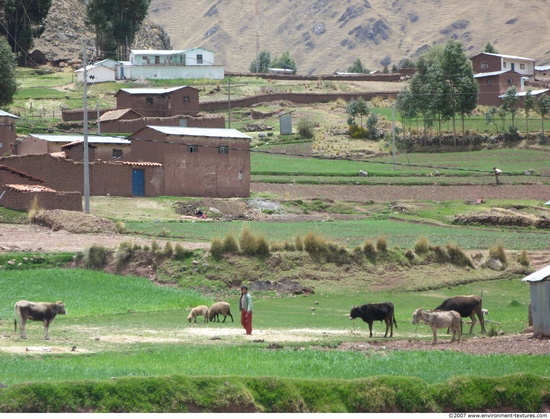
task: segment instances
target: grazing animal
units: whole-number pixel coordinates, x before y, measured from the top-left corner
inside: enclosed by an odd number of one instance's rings
[[[19,320],[20,326],[20,335],[22,339],[27,339],[25,328],[26,320],[42,321],[44,326],[44,339],[49,340],[48,332],[49,326],[53,321],[57,314],[66,314],[65,305],[63,302],[59,301],[55,303],[41,302],[33,302],[22,300],[16,303],[14,307],[14,331],[17,332],[17,323]]]
[[[486,333],[482,308],[482,300],[479,296],[471,295],[469,296],[457,296],[446,299],[444,302],[434,309],[434,311],[449,311],[453,310],[459,313],[463,318],[470,317],[472,322],[469,334],[471,334],[474,327],[477,322],[476,319],[476,314],[481,326],[481,332]]]
[[[366,304],[359,307],[357,306],[353,306],[350,313],[350,320],[354,320],[356,318],[360,318],[369,325],[370,336],[372,339],[372,327],[373,321],[385,321],[386,327],[386,331],[384,337],[387,337],[388,332],[391,328],[390,337],[393,337],[393,326],[397,327],[397,325],[394,314],[394,305],[390,302],[380,303]]]
[[[224,316],[223,322],[225,322],[227,316],[231,316],[231,320],[233,323],[233,316],[232,316],[229,303],[225,302],[217,302],[211,306],[208,310],[208,321],[213,321],[214,317],[219,323],[219,314]]]
[[[193,308],[187,318],[188,322],[194,321],[196,324],[196,319],[199,315],[204,317],[204,322],[208,322],[208,307],[204,305],[202,305]]]
[[[437,329],[444,328],[450,328],[453,333],[453,336],[450,343],[455,342],[455,336],[458,335],[458,344],[461,340],[462,329],[461,325],[462,321],[460,314],[455,311],[439,311],[439,312],[427,310],[426,311],[421,308],[413,312],[413,318],[412,323],[417,324],[422,321],[429,325],[432,330],[434,338],[432,344],[437,344]]]

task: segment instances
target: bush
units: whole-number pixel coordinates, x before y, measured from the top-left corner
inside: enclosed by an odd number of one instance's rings
[[[83,259],[86,267],[90,269],[102,269],[106,266],[108,258],[111,254],[111,250],[110,250],[103,246],[94,245],[89,248],[85,250]]]
[[[321,258],[327,250],[327,242],[323,237],[319,236],[314,233],[310,232],[305,236],[304,241],[304,250],[309,253],[312,258],[317,260]]]
[[[222,256],[224,252],[224,245],[220,239],[216,238],[212,240],[210,248],[210,252],[213,257],[217,260],[221,259]]]
[[[376,260],[377,255],[377,251],[375,246],[373,242],[370,239],[366,240],[363,246],[363,250],[367,258],[368,258],[372,261]]]
[[[313,138],[314,134],[315,123],[310,120],[306,118],[300,120],[297,125],[298,134],[303,138],[309,139]]]
[[[118,234],[121,234],[127,232],[127,230],[125,226],[124,222],[118,221],[115,224],[115,229]]]
[[[417,254],[426,254],[429,250],[429,243],[427,238],[425,237],[420,237],[415,244],[414,251]]]
[[[530,266],[530,262],[531,263],[527,253],[526,250],[522,250],[522,252],[518,255],[517,260],[518,263],[522,266],[526,267]]]
[[[165,246],[162,253],[163,253],[164,256],[168,257],[172,257],[174,250],[173,252],[173,248],[170,242],[167,242],[165,245]]]
[[[450,259],[447,253],[446,249],[438,245],[433,248],[433,250],[436,258],[436,262],[441,263],[447,263],[451,260]]]
[[[186,250],[179,242],[175,247],[173,258],[176,260],[180,260],[180,261],[185,259],[193,254],[193,252],[189,250]]]
[[[303,251],[304,249],[304,244],[302,239],[300,236],[296,236],[295,241],[295,247],[297,251]]]
[[[222,249],[224,253],[229,252],[229,253],[233,252],[237,252],[239,249],[239,247],[235,238],[230,232],[224,239],[223,241],[223,245]]]
[[[132,244],[128,242],[121,242],[117,250],[114,255],[115,265],[116,263],[117,268],[121,268],[131,260],[134,254],[134,250]]]
[[[450,262],[458,266],[468,266],[474,268],[473,262],[470,258],[458,245],[452,244],[447,244],[446,247],[447,252]]]
[[[378,252],[381,253],[385,253],[387,252],[388,242],[386,237],[382,236],[381,236],[377,238],[377,242],[376,247]]]
[[[161,249],[160,245],[158,244],[156,240],[153,240],[151,246],[151,251],[154,253],[158,253]]]
[[[506,253],[502,244],[501,245],[500,243],[493,246],[489,249],[489,258],[495,259],[499,260],[505,267],[507,264],[507,258]]]

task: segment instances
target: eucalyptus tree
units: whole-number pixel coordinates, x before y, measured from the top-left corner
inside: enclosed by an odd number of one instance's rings
[[[249,69],[251,73],[268,73],[271,64],[271,60],[270,51],[264,50],[259,53],[258,57],[254,59],[250,65]]]
[[[516,86],[510,86],[505,92],[502,99],[502,106],[501,104],[502,109],[511,115],[511,123],[512,121],[511,127],[515,129],[515,117],[518,111],[518,106],[519,98],[517,94],[518,92]]]
[[[15,53],[18,60],[27,56],[27,53],[34,47],[34,39],[39,37],[45,30],[44,22],[50,9],[52,0],[0,0],[0,34],[5,36],[13,52]]]
[[[395,106],[396,110],[401,114],[401,120],[409,120],[409,134],[412,135],[412,120],[417,117],[418,113],[418,109],[416,105],[416,100],[410,89],[406,88],[401,91],[397,96]]]
[[[483,52],[490,53],[498,54],[498,52],[494,46],[489,42],[486,43],[488,44],[486,44]]]
[[[351,73],[365,73],[369,71],[363,66],[363,65],[360,59],[358,57],[350,67],[348,67],[347,71]]]
[[[90,0],[87,6],[86,24],[94,28],[96,37],[96,47],[99,56],[116,59],[127,59],[129,50],[142,23],[146,16],[151,0]]]
[[[530,114],[531,111],[535,110],[536,104],[535,98],[533,97],[532,92],[531,90],[528,90],[524,98],[524,102],[523,104],[525,116],[526,130],[526,135],[528,140],[529,136],[529,127],[528,123]]]
[[[550,112],[550,96],[546,95],[547,94],[542,94],[536,102],[536,107],[537,113],[541,116],[542,130],[542,136],[543,140],[545,138],[544,123],[546,117]]]
[[[11,50],[10,46],[4,38],[0,37],[0,108],[9,105],[13,102],[13,97],[17,91],[16,70],[17,65],[16,62],[16,56]]]

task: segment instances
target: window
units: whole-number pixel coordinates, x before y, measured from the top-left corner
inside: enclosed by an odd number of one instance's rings
[[[525,70],[525,64],[520,64],[520,68],[521,70]]]
[[[190,103],[190,97],[188,96],[184,96],[183,99],[183,103]]]
[[[155,56],[155,64],[159,64],[160,62],[160,56]]]
[[[203,55],[201,54],[197,54],[196,59],[197,64],[203,64]]]
[[[513,83],[512,79],[508,79],[507,83],[509,84],[507,85],[511,85],[509,86],[513,85]]]
[[[147,97],[146,100],[146,104],[149,105],[153,105],[153,98],[151,97]]]
[[[490,86],[493,84],[491,79],[488,79],[487,81],[487,85]]]
[[[198,153],[198,146],[196,145],[188,145],[188,152],[191,153]]]
[[[112,158],[114,159],[118,159],[122,157],[123,153],[124,152],[120,149],[113,149],[112,152]]]
[[[486,61],[482,62],[481,63],[481,69],[487,69],[489,67],[489,63]]]
[[[507,63],[505,62],[503,62],[503,68],[507,68]]]
[[[229,147],[227,146],[220,146],[218,149],[218,154],[228,154],[229,152]]]

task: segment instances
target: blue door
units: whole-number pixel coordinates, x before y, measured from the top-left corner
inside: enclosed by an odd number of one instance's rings
[[[144,196],[144,170],[142,169],[133,169],[132,176],[132,196]]]

